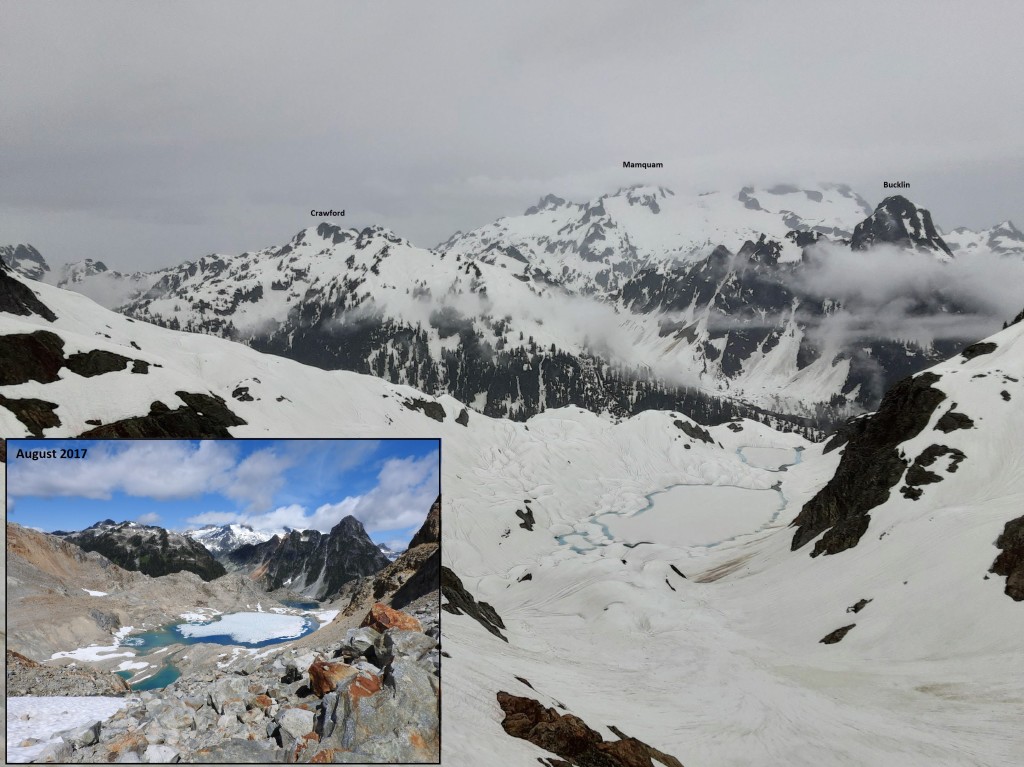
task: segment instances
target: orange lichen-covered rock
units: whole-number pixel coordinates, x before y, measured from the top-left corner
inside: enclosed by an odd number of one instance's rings
[[[375,674],[364,672],[357,675],[355,679],[350,683],[346,689],[346,693],[352,701],[354,703],[362,698],[368,697],[380,691],[382,685],[380,677]]]
[[[327,662],[318,657],[308,669],[311,689],[320,697],[334,691],[338,684],[357,674],[357,669],[342,662]]]
[[[370,627],[382,633],[391,628],[402,630],[422,632],[422,626],[416,618],[399,610],[396,610],[381,603],[376,603],[371,608],[361,624],[362,627]]]

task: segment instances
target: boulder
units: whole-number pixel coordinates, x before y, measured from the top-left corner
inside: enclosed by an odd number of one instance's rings
[[[363,627],[349,629],[346,633],[346,637],[345,644],[353,650],[358,655],[363,655],[371,646],[372,648],[379,637],[380,633],[371,627],[365,626]]]
[[[222,742],[210,747],[206,747],[196,750],[191,756],[192,762],[199,763],[229,764],[246,763],[280,763],[284,761],[285,752],[276,746],[272,741],[249,740],[234,738]]]
[[[96,721],[91,724],[66,730],[58,733],[59,737],[72,748],[76,749],[91,745],[98,741],[101,728],[101,721]]]
[[[224,704],[230,700],[244,700],[248,693],[248,681],[242,677],[223,677],[215,682],[210,691],[210,701],[217,713],[224,714]]]
[[[166,745],[149,745],[146,749],[143,759],[143,763],[176,763],[180,761],[181,757],[178,751],[171,747]]]
[[[351,666],[342,662],[327,662],[317,658],[308,668],[311,689],[319,696],[323,696],[335,690],[339,684],[356,674],[357,670]]]
[[[183,705],[171,705],[163,708],[157,716],[157,720],[162,727],[171,730],[182,730],[193,729],[195,726],[195,717],[193,711],[189,708]]]
[[[396,610],[378,602],[372,606],[362,622],[360,627],[370,627],[381,633],[393,628],[401,630],[423,632],[420,622],[412,616],[399,610]]]
[[[385,667],[397,658],[410,658],[414,660],[420,660],[437,646],[436,640],[420,632],[390,629],[379,637],[376,646],[377,657],[381,664]]]
[[[317,724],[322,736],[313,760],[332,758],[332,754],[350,752],[356,761],[436,762],[438,757],[438,697],[430,682],[433,675],[407,660],[396,660],[391,671],[382,683],[378,676],[361,673],[340,685],[336,696],[325,696]]]
[[[314,725],[314,713],[304,708],[283,708],[278,714],[275,720],[281,728],[282,736],[286,734],[290,736],[291,740],[296,740],[306,734],[313,731]]]
[[[304,679],[309,668],[318,657],[317,653],[312,652],[308,652],[296,657],[286,658],[284,661],[285,672],[283,681],[288,682],[292,682]]]
[[[65,763],[69,761],[72,753],[72,747],[67,743],[63,741],[57,743],[51,743],[44,748],[35,761],[39,763]]]

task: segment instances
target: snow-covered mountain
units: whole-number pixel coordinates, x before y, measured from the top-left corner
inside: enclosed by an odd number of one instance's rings
[[[219,526],[211,525],[196,529],[186,530],[183,534],[201,544],[212,554],[216,557],[232,551],[244,545],[254,545],[269,540],[275,533],[264,531],[258,531],[247,525],[241,524],[228,524]]]
[[[626,415],[655,405],[676,408],[707,421],[757,413],[756,409],[667,380],[646,366],[627,363],[591,348],[604,339],[599,324],[618,336],[624,349],[636,334],[616,307],[579,298],[579,312],[565,310],[577,299],[540,272],[507,255],[486,254],[478,259],[422,250],[384,229],[345,230],[325,224],[301,231],[287,245],[233,257],[207,257],[166,274],[146,295],[122,308],[126,315],[175,329],[204,332],[244,341],[254,348],[322,367],[369,373],[435,393],[447,393],[485,414],[522,418],[549,407],[575,404],[594,410]]]
[[[1024,257],[1024,234],[1012,222],[1007,220],[987,229],[975,231],[962,227],[957,228],[948,233],[944,233],[942,237],[954,255],[989,251],[994,253]]]
[[[17,245],[6,245],[0,246],[0,260],[15,272],[29,279],[41,281],[46,281],[49,276],[50,268],[43,257],[36,248],[27,244],[19,244]]]
[[[211,336],[174,332],[104,310],[85,297],[0,272],[0,344],[26,353],[4,358],[0,426],[6,436],[99,433],[142,436],[366,436],[441,437],[446,504],[443,542],[445,705],[442,764],[460,767],[501,752],[503,764],[526,766],[553,757],[532,728],[504,727],[509,694],[576,717],[610,739],[609,725],[689,764],[750,764],[839,765],[1013,764],[1024,749],[1018,702],[1024,611],[1005,591],[1020,558],[1015,549],[1024,487],[1019,442],[1024,373],[1024,323],[1015,324],[932,371],[944,396],[915,438],[893,408],[871,432],[886,432],[903,465],[887,500],[869,510],[866,529],[854,547],[810,557],[831,521],[826,504],[817,524],[826,524],[793,552],[794,522],[833,479],[858,473],[835,468],[863,450],[884,451],[883,442],[850,440],[841,453],[748,420],[703,428],[675,410],[646,411],[620,421],[574,407],[547,410],[523,423],[483,416],[446,395],[437,397],[367,375],[318,369]],[[64,364],[72,355],[100,352],[147,363],[141,374],[130,365],[83,377]],[[932,444],[965,454],[952,474],[953,452],[922,460]],[[892,476],[871,457],[860,464],[864,477]]]
[[[404,552],[394,550],[385,544],[379,543],[377,546],[389,561],[394,561]]]
[[[782,261],[799,261],[801,249],[788,234],[798,230],[848,238],[854,226],[872,212],[865,200],[845,185],[822,185],[814,189],[801,190],[789,185],[762,190],[747,186],[736,195],[716,192],[684,197],[662,187],[630,187],[579,205],[549,194],[522,216],[504,218],[468,233],[457,233],[439,247],[442,252],[472,257],[489,252],[515,252],[529,264],[577,293],[613,293],[646,266],[704,258],[720,246],[736,252],[748,241],[757,242],[762,235],[778,244]]]
[[[158,272],[123,276],[95,262],[68,267],[59,282],[137,318],[169,327],[218,335],[319,367],[368,373],[434,394],[447,393],[481,413],[522,419],[547,408],[570,405],[624,417],[651,407],[676,409],[709,424],[735,417],[755,417],[792,428],[827,427],[850,412],[873,407],[890,384],[957,352],[974,335],[919,339],[896,330],[849,333],[845,328],[873,323],[876,307],[856,306],[805,285],[807,276],[831,261],[831,248],[863,250],[880,245],[932,254],[938,262],[985,247],[962,230],[948,246],[927,211],[898,195],[884,199],[875,210],[848,186],[824,184],[806,188],[787,186],[685,197],[660,187],[632,187],[579,205],[549,194],[525,213],[453,237],[434,250],[421,249],[386,229],[343,230],[327,223],[301,231],[287,244],[235,256],[213,255]],[[916,301],[906,310],[924,323],[977,309],[954,294]],[[1007,222],[983,237],[1009,255],[1014,228]],[[990,318],[993,331],[1004,318]]]

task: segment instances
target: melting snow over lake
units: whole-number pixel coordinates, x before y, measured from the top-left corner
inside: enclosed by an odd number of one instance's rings
[[[177,630],[186,637],[230,636],[234,641],[252,644],[277,639],[297,638],[308,630],[308,621],[301,616],[287,615],[265,612],[243,612],[224,615],[218,620],[205,624],[189,623],[177,625]]]
[[[105,720],[127,704],[126,698],[99,696],[81,697],[71,696],[63,697],[26,696],[6,698],[7,755],[7,762],[29,762],[37,758],[49,743],[59,742],[54,733],[89,724],[97,720]],[[23,747],[19,744],[29,739],[38,739],[39,743]]]
[[[750,533],[773,521],[780,508],[780,496],[772,490],[757,490],[727,486],[707,486],[695,485],[675,487],[653,496],[650,506],[632,515],[608,513],[594,518],[599,524],[603,524],[612,538],[636,545],[643,542],[659,543],[679,547],[715,545],[743,534]]]

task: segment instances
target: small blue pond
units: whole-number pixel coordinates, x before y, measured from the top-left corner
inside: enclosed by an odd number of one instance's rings
[[[317,609],[321,607],[320,603],[314,600],[289,600],[280,600],[280,603],[284,605],[295,609],[306,610]]]
[[[133,690],[138,691],[142,691],[156,689],[162,689],[180,677],[181,673],[173,664],[165,664],[157,673],[131,685]],[[131,671],[117,671],[116,673],[127,681],[131,679],[137,672]]]

